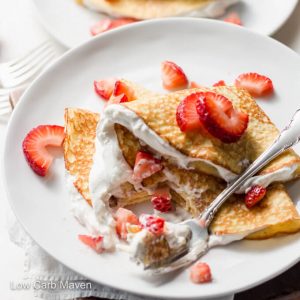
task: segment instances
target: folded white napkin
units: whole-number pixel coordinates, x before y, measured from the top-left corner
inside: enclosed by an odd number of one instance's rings
[[[50,300],[61,300],[88,297],[92,296],[109,299],[126,300],[150,300],[150,298],[146,298],[98,284],[92,282],[72,271],[58,262],[50,256],[31,239],[16,219],[11,210],[9,208],[8,215],[8,230],[11,241],[23,248],[26,254],[24,269],[24,279],[28,280],[34,289],[35,296]],[[21,87],[11,92],[11,98],[14,104],[16,104],[26,87]],[[233,300],[233,295],[215,299],[216,300]],[[83,288],[78,287],[78,283],[82,283]],[[44,288],[43,283],[47,283],[47,288]],[[65,288],[67,284],[69,288]],[[77,282],[77,288],[75,285]]]

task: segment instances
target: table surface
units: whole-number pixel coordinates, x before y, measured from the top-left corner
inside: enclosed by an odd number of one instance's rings
[[[51,39],[50,36],[37,20],[31,0],[0,0],[0,62],[4,62],[26,52],[46,39]],[[0,263],[0,288],[2,299],[19,300],[30,300],[34,298],[32,290],[14,291],[10,290],[10,282],[18,283],[23,281],[24,251],[9,241],[6,222],[8,204],[4,194],[4,190],[2,180],[0,180],[0,197],[1,201],[0,220],[0,246],[1,250]],[[263,285],[248,291],[236,295],[235,299],[240,300],[258,300],[277,299],[280,295],[280,299],[300,299],[300,263],[287,272],[273,280]],[[285,44],[300,54],[300,3],[291,17],[282,28],[274,36],[274,38]],[[6,129],[6,123],[0,121],[0,153],[2,158],[3,147]],[[285,297],[282,297],[291,293],[292,292],[299,292]]]

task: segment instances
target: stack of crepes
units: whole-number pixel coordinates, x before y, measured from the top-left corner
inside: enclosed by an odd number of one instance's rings
[[[188,16],[211,17],[215,17],[223,15],[226,8],[231,5],[239,1],[240,0],[150,0],[152,1],[146,0],[76,0],[77,4],[84,5],[91,9],[114,16],[117,16],[133,18],[141,20],[147,19],[168,17],[185,15]]]
[[[103,216],[103,207],[109,212],[114,212],[117,208],[149,200],[153,191],[160,186],[169,186],[173,202],[187,210],[192,216],[198,216],[226,186],[227,182],[233,180],[271,144],[278,135],[279,131],[255,101],[246,91],[229,86],[211,88],[189,89],[164,95],[158,95],[128,81],[124,82],[134,90],[136,101],[108,105],[101,114],[75,108],[67,108],[65,112],[65,120],[66,136],[64,144],[65,166],[72,178],[75,187],[82,196],[94,209],[99,222],[106,222]],[[300,157],[292,150],[288,150],[266,166],[261,172],[247,182],[245,186],[225,203],[215,217],[209,229],[211,235],[239,239],[264,239],[280,234],[300,231],[300,217],[293,202],[282,183],[297,178],[300,174]],[[188,95],[195,92],[210,90],[225,96],[232,101],[235,108],[249,115],[249,126],[239,141],[226,145],[219,140],[197,133],[182,133],[176,123],[176,111],[178,104]],[[132,172],[138,151],[150,152],[162,161],[163,169],[147,178],[138,184],[132,179]],[[263,200],[249,210],[244,202],[246,189],[257,183],[267,187],[267,193]]]

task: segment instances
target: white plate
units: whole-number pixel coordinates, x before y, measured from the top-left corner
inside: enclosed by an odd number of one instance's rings
[[[69,199],[65,188],[63,159],[57,159],[47,179],[36,176],[28,166],[23,156],[21,144],[24,137],[30,129],[40,124],[63,124],[63,116],[65,107],[79,107],[99,110],[102,103],[93,90],[93,79],[112,76],[123,77],[160,91],[160,64],[164,59],[173,60],[183,67],[190,79],[208,86],[222,78],[230,84],[239,73],[254,71],[270,76],[274,82],[276,93],[273,98],[258,101],[280,128],[284,126],[298,107],[300,96],[299,82],[300,74],[300,60],[298,55],[283,45],[271,39],[233,25],[213,21],[180,18],[138,23],[103,35],[67,53],[40,76],[26,93],[10,120],[5,148],[4,172],[8,197],[15,213],[28,232],[39,245],[55,258],[70,268],[97,282],[135,293],[151,296],[189,299],[219,296],[239,291],[260,283],[280,273],[299,260],[300,234],[262,241],[247,241],[236,243],[228,247],[213,249],[203,260],[208,262],[212,268],[214,279],[213,283],[199,286],[189,282],[187,270],[177,274],[172,279],[157,283],[137,276],[137,269],[124,253],[97,255],[78,241],[77,235],[85,231],[74,219],[69,210]],[[300,198],[300,190],[295,182],[293,194],[294,199]]]
[[[43,24],[52,35],[65,46],[70,48],[78,45],[92,38],[89,32],[90,27],[103,17],[103,15],[93,12],[76,4],[74,0],[33,0],[37,9],[38,14]],[[240,15],[243,22],[244,26],[265,35],[270,35],[280,28],[289,17],[297,4],[298,0],[241,0],[241,2],[233,6],[231,11],[237,11]]]

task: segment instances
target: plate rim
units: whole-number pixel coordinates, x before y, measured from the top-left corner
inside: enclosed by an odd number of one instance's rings
[[[172,17],[174,18],[149,20],[143,22],[132,24],[126,27],[122,27],[110,32],[103,33],[102,35],[87,41],[69,50],[57,59],[38,76],[30,85],[26,91],[22,96],[8,123],[6,133],[4,149],[2,156],[3,169],[1,168],[4,189],[10,206],[18,220],[30,237],[47,253],[62,264],[76,273],[80,274],[94,282],[102,284],[99,280],[92,278],[88,275],[84,274],[65,263],[50,253],[52,252],[44,248],[34,239],[28,230],[27,227],[22,221],[19,216],[9,193],[7,184],[9,180],[6,175],[8,166],[8,160],[4,160],[7,155],[8,140],[10,139],[11,129],[15,121],[17,115],[22,111],[22,107],[26,105],[22,99],[26,99],[28,94],[30,94],[32,89],[43,79],[44,75],[54,69],[68,57],[73,55],[73,53],[79,52],[86,47],[92,47],[93,44],[97,44],[100,40],[104,39],[108,36],[116,35],[124,31],[137,27],[151,26],[152,23],[171,23],[175,21],[185,23],[185,22],[212,23],[212,26],[218,26],[215,20],[203,19],[198,19],[187,17]],[[253,282],[242,287],[236,288],[229,292],[223,292],[212,295],[204,296],[190,296],[185,299],[202,299],[220,297],[229,295],[249,289],[273,278],[277,276],[285,271],[295,264],[300,261],[300,253],[298,258],[292,261],[279,270],[259,280]],[[246,28],[240,27],[230,24],[222,24],[223,29],[224,25],[232,30],[243,31],[247,34],[253,35],[263,39],[267,39],[275,45],[283,48],[300,61],[300,56],[293,50],[276,40],[268,36],[265,36]],[[104,285],[137,295],[149,296],[149,294],[128,290],[106,283]],[[151,295],[150,296],[154,298],[171,299],[169,296]],[[182,299],[182,297],[176,297],[172,296],[172,299]]]

